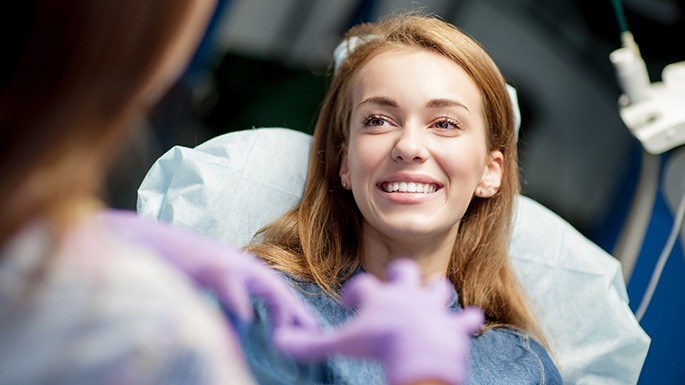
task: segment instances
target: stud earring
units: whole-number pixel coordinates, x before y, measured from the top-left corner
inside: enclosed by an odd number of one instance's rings
[[[341,181],[341,184],[344,189],[347,189],[347,183],[345,181]]]
[[[482,188],[479,189],[479,194],[481,197],[485,195],[485,190]]]

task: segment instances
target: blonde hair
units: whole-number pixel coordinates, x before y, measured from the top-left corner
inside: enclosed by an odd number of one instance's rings
[[[458,64],[475,82],[482,98],[488,149],[501,151],[504,156],[503,177],[499,192],[490,199],[474,198],[462,219],[447,272],[448,277],[455,285],[462,306],[478,306],[486,313],[488,327],[509,326],[528,332],[544,343],[544,339],[530,310],[529,306],[510,264],[508,254],[514,201],[520,190],[513,113],[504,78],[493,61],[480,44],[456,27],[433,16],[409,14],[386,18],[375,23],[361,24],[351,28],[343,38],[359,37],[361,41],[338,66],[316,122],[303,198],[297,206],[259,232],[247,250],[261,257],[275,268],[293,276],[316,282],[328,294],[335,296],[341,284],[361,266],[363,218],[351,194],[340,186],[339,171],[348,137],[352,85],[360,68],[377,54],[399,47],[416,47],[440,54]]]

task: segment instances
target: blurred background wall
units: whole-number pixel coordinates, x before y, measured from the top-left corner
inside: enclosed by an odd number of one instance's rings
[[[110,178],[109,198],[113,206],[135,209],[136,190],[152,163],[174,145],[192,147],[222,133],[254,127],[287,127],[310,133],[327,85],[331,55],[342,33],[352,24],[374,20],[384,15],[418,8],[441,16],[479,40],[498,64],[508,82],[518,88],[522,117],[519,151],[524,193],[550,208],[611,254],[614,248],[638,181],[642,150],[618,116],[617,101],[621,92],[608,57],[610,52],[620,46],[619,27],[610,0],[436,0],[432,1],[296,0],[221,0],[212,24],[187,73],[167,95],[127,150]],[[685,365],[679,365],[685,355],[685,338],[682,325],[685,314],[684,262],[680,245],[668,265],[649,311],[641,323],[653,340],[640,383],[685,384]],[[652,81],[660,81],[660,72],[666,64],[685,60],[685,49],[682,42],[685,35],[685,0],[625,0],[623,4],[628,24],[648,66]],[[658,196],[645,244],[628,285],[633,310],[641,297],[673,219],[672,210]]]

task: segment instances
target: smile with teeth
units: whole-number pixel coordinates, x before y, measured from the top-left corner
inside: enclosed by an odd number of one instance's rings
[[[396,192],[405,193],[422,193],[426,194],[435,192],[439,187],[435,184],[427,183],[405,182],[384,182],[381,186],[384,191],[390,193]]]

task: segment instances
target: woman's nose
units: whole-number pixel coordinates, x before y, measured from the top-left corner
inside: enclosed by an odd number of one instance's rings
[[[428,150],[425,141],[425,130],[418,127],[406,127],[402,129],[393,148],[391,155],[393,160],[407,163],[416,162],[424,162],[428,157]]]

